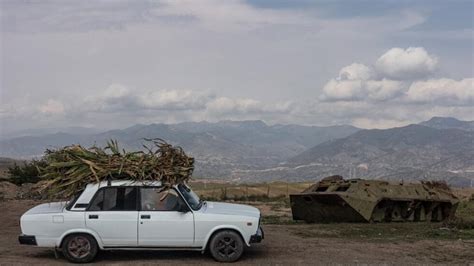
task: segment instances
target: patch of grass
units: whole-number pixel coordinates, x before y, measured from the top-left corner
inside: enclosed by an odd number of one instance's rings
[[[474,230],[474,201],[464,201],[459,203],[456,213],[454,218],[445,222],[445,226],[449,228],[457,229],[462,230]]]
[[[262,224],[296,224],[297,222],[293,220],[292,219],[291,217],[278,215],[263,215],[261,220]]]
[[[223,200],[228,199],[233,199],[237,201],[273,201],[274,198],[279,198],[286,197],[288,194],[300,192],[312,184],[306,182],[296,183],[275,182],[267,183],[234,184],[227,182],[214,182],[198,180],[192,180],[190,183],[194,191],[201,197],[210,197]]]
[[[474,221],[474,200],[469,200],[471,201],[464,201],[459,203],[456,213],[456,217],[458,217],[464,219],[470,219]]]
[[[269,203],[270,207],[270,210],[275,211],[282,211],[282,209],[286,209],[290,208],[290,203],[289,198],[284,198],[283,200],[275,202]]]

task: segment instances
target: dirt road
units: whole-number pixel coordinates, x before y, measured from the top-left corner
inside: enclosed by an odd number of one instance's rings
[[[387,242],[369,241],[360,239],[302,237],[294,232],[311,229],[312,225],[298,224],[296,225],[268,225],[264,227],[266,233],[264,243],[248,249],[243,257],[237,264],[303,264],[307,265],[336,263],[347,264],[426,264],[469,264],[474,265],[474,241],[456,240],[427,240]],[[27,246],[19,246],[17,239],[20,232],[19,221],[20,214],[37,203],[30,201],[9,201],[0,203],[0,264],[63,264],[67,262],[62,258],[56,259],[52,250]],[[155,263],[166,264],[210,264],[214,262],[209,255],[196,252],[146,251],[101,252],[95,262],[103,264],[151,264]]]

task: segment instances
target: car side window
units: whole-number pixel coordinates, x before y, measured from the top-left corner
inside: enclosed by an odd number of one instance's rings
[[[107,187],[99,190],[94,198],[93,202],[90,204],[89,211],[132,211],[137,210],[137,189],[133,187]]]
[[[98,191],[94,197],[93,200],[90,204],[88,210],[91,211],[98,211],[102,210],[104,198],[104,190],[102,189]]]
[[[140,194],[141,198],[141,211],[179,211],[184,204],[185,204],[181,198],[178,194],[174,189],[166,189],[158,187],[151,187],[147,188],[141,188]]]

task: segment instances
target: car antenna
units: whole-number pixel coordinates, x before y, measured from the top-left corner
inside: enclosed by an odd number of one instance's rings
[[[107,178],[107,186],[111,186],[111,178],[109,175]]]

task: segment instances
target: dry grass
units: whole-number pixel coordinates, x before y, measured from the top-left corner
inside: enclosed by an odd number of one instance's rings
[[[39,167],[43,185],[43,189],[49,195],[68,197],[75,194],[88,183],[93,183],[113,179],[128,179],[136,181],[153,180],[159,180],[165,185],[170,185],[185,182],[190,178],[194,168],[194,159],[186,155],[180,147],[174,147],[162,140],[158,139],[147,140],[149,145],[143,145],[146,151],[128,152],[120,149],[117,141],[111,141],[103,148],[96,147],[86,148],[79,145],[68,146],[57,150],[47,150],[43,159],[46,165],[45,167]]]
[[[307,182],[295,183],[276,182],[266,183],[240,184],[235,184],[219,182],[220,183],[206,181],[194,180],[190,184],[194,190],[201,196],[206,199],[225,200],[252,201],[273,201],[274,198],[283,198],[293,193],[298,193],[305,189],[312,184]]]
[[[474,201],[474,188],[453,188],[453,191],[455,195],[463,201],[465,201],[473,199]]]

